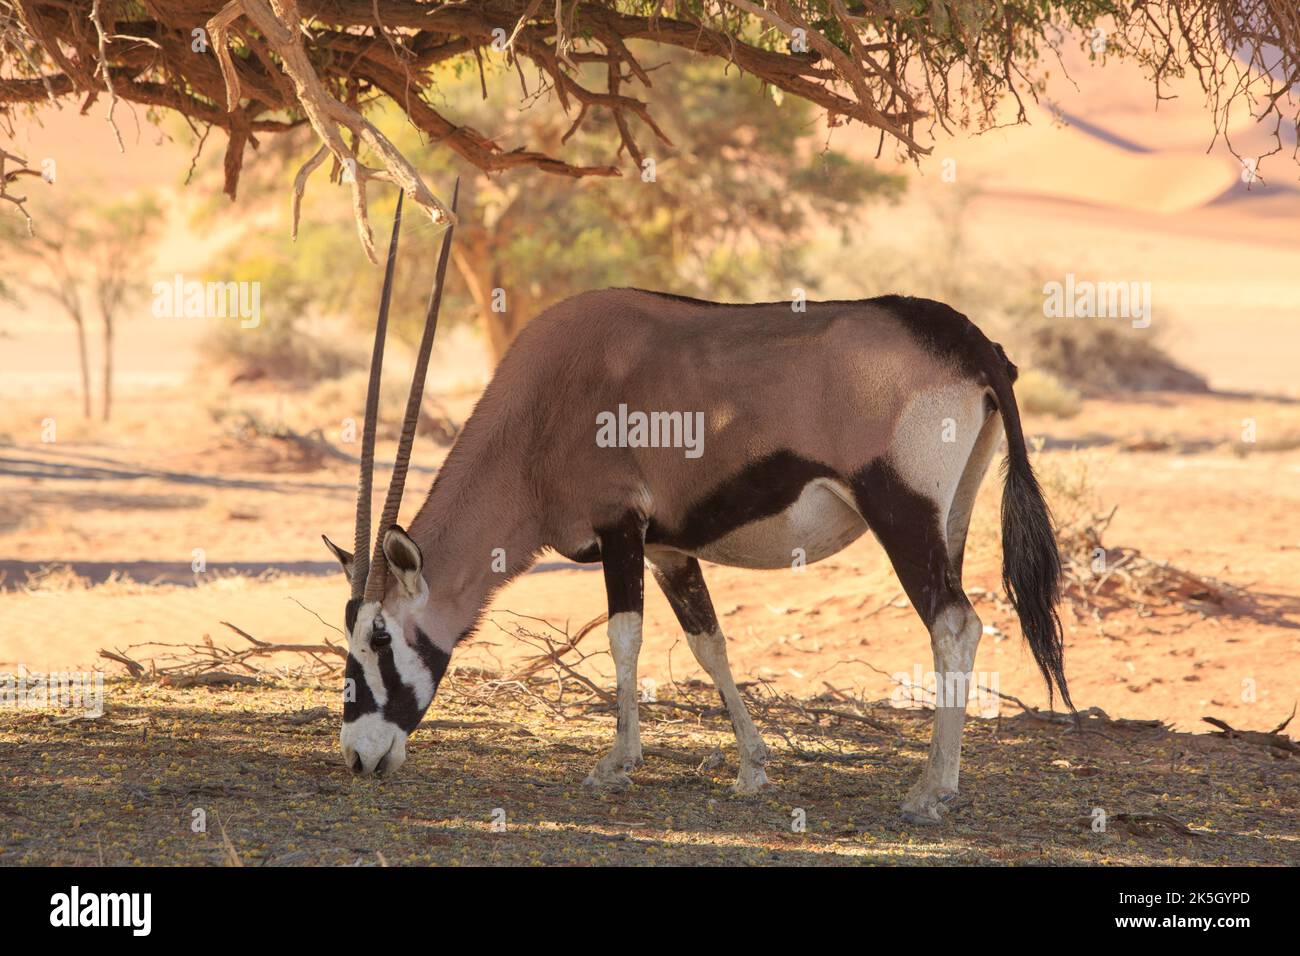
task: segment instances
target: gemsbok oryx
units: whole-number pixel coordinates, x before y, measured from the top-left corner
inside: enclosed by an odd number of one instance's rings
[[[966,690],[983,626],[960,587],[964,548],[977,489],[1005,431],[1007,450],[1002,506],[1003,584],[1046,683],[1071,706],[1062,664],[1062,630],[1056,611],[1060,566],[1051,519],[1029,461],[1012,386],[1017,372],[1002,350],[964,316],[938,301],[895,296],[856,301],[727,305],[631,288],[588,292],[558,303],[528,324],[501,362],[407,530],[395,525],[447,266],[451,228],[444,238],[391,483],[370,560],[370,501],[378,388],[400,216],[399,202],[379,310],[364,423],[354,556],[327,540],[352,582],[345,618],[349,641],[341,745],[346,764],[359,775],[393,773],[405,759],[407,739],[432,701],[455,647],[472,632],[492,594],[549,548],[576,562],[601,562],[607,596],[618,715],[614,745],[585,780],[592,786],[625,786],[642,757],[637,700],[637,662],[642,640],[643,576],[647,564],[673,608],[696,658],[715,683],[731,718],[740,751],[736,791],[750,793],[766,785],[767,750],[730,672],[725,641],[701,572],[700,559],[740,568],[781,569],[833,555],[869,529],[883,546],[913,607],[929,631],[939,688],[957,687],[938,701],[928,762],[901,807],[911,822],[938,822],[957,794]],[[612,415],[625,427],[629,408],[661,426],[703,423],[693,453],[670,441],[608,440]]]

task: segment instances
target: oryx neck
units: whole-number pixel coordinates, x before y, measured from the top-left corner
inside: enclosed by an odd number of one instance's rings
[[[445,621],[456,628],[459,636],[472,629],[494,591],[531,566],[542,546],[539,516],[529,494],[529,487],[517,446],[494,440],[473,416],[446,459],[423,506],[412,521],[408,531],[423,553],[425,579],[429,586],[431,606],[444,610]]]

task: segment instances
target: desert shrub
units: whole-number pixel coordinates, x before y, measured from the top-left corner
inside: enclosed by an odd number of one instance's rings
[[[236,324],[224,324],[206,337],[203,349],[210,361],[229,367],[233,382],[267,379],[283,382],[306,383],[338,378],[365,365],[360,354],[304,330],[297,321],[265,318],[255,328],[242,328]]]
[[[1088,395],[1095,395],[1118,391],[1159,391],[1202,392],[1209,391],[1205,378],[1179,364],[1163,349],[1150,329],[1135,329],[1104,319],[1051,319],[1039,316],[1020,334],[1026,353],[1024,361],[1034,368],[1051,374]]]
[[[947,303],[970,318],[992,339],[1001,343],[1023,374],[1035,368],[1085,397],[1111,392],[1165,390],[1200,392],[1209,390],[1204,378],[1178,364],[1162,346],[1171,321],[1163,317],[1160,325],[1139,329],[1109,318],[1049,318],[1044,315],[1043,277],[1063,272],[1051,264],[989,258],[967,235],[968,209],[980,193],[977,187],[967,185],[944,191],[927,214],[921,213],[916,241],[909,245],[890,233],[879,239],[857,235],[837,246],[824,243],[811,258],[813,295],[824,298],[861,298],[893,293],[933,298]]]
[[[1020,408],[1026,412],[1052,415],[1057,418],[1071,418],[1078,414],[1082,405],[1081,395],[1078,391],[1063,382],[1054,374],[1041,368],[1031,368],[1020,375],[1015,387],[1016,397]]]

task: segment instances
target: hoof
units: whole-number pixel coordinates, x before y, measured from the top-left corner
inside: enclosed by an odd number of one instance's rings
[[[910,794],[901,806],[902,817],[905,822],[916,825],[934,825],[942,822],[946,814],[953,810],[963,807],[969,802],[961,798],[957,792],[941,791]]]
[[[773,786],[767,777],[763,765],[742,765],[737,778],[730,788],[732,792],[738,795],[753,795]]]
[[[903,810],[901,814],[903,821],[911,825],[932,826],[940,823],[944,820],[941,815],[928,816],[923,813],[915,812],[907,810]]]
[[[622,771],[615,771],[598,774],[595,770],[582,781],[584,786],[593,790],[623,791],[631,788],[632,781],[628,774]]]
[[[594,789],[625,790],[632,786],[632,781],[627,772],[643,764],[640,754],[629,756],[621,760],[612,755],[602,758],[585,779],[584,786]]]

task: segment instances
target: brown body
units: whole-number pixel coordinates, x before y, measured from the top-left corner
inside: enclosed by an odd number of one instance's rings
[[[530,323],[499,366],[425,507],[409,528],[417,542],[460,505],[454,493],[444,507],[438,498],[461,484],[473,486],[484,480],[483,462],[517,465],[521,473],[493,476],[490,487],[539,517],[534,543],[577,559],[592,559],[597,530],[614,524],[634,503],[669,545],[706,493],[755,462],[782,452],[822,464],[844,481],[888,451],[903,411],[924,391],[963,382],[979,394],[986,386],[966,379],[950,359],[925,352],[901,320],[885,308],[864,302],[808,303],[806,312],[795,312],[790,303],[728,306],[627,289],[588,292],[560,303]],[[678,448],[609,448],[596,445],[597,416],[622,404],[632,410],[704,413],[703,455],[690,459]],[[493,528],[492,513],[508,525],[519,506],[495,509],[489,499],[480,530],[488,540],[516,540],[509,527]],[[745,567],[790,567],[789,549],[733,562]],[[691,549],[711,558],[708,548]]]

